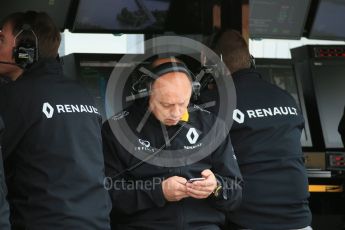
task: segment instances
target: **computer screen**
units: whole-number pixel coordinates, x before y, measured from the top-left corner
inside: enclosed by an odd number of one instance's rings
[[[250,7],[249,28],[249,33],[251,38],[277,38],[296,39],[300,39],[303,33],[305,24],[309,9],[310,4],[310,0],[249,0]]]
[[[91,32],[134,33],[155,33],[167,31],[171,31],[185,33],[203,33],[207,31],[211,32],[212,26],[212,4],[213,0],[128,0],[104,0],[100,1],[88,0],[79,1],[79,3],[72,31],[77,32]]]
[[[263,79],[273,84],[274,84],[290,93],[295,100],[297,104],[303,115],[305,122],[305,128],[302,133],[301,139],[301,143],[303,147],[312,147],[312,142],[309,127],[308,117],[307,116],[301,83],[299,79],[297,79],[292,61],[289,59],[255,59],[256,69],[261,75]]]
[[[70,8],[74,2],[73,0],[61,0],[57,1],[37,0],[33,1],[21,0],[13,0],[9,1],[3,1],[0,8],[0,22],[8,15],[15,12],[24,12],[29,10],[46,12],[53,20],[62,32],[66,28],[68,16]]]
[[[343,29],[344,25],[345,17],[345,0],[320,0],[312,26],[309,34],[309,38],[316,39],[340,40],[345,40],[345,30]]]

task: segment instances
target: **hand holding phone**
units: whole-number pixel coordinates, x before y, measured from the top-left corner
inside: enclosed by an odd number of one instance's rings
[[[210,196],[215,190],[217,186],[217,181],[215,176],[211,170],[210,169],[206,169],[201,172],[201,174],[202,178],[192,178],[188,180],[186,184],[187,190],[187,195],[193,198],[198,199],[204,199]],[[201,181],[199,182],[192,183],[195,181]]]

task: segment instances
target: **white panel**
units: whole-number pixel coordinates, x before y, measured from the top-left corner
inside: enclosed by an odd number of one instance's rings
[[[65,30],[65,55],[72,53],[127,53],[127,35],[122,35],[117,36],[110,34],[93,34],[75,33],[71,33]]]
[[[312,40],[304,38],[298,40],[273,39],[265,39],[257,40],[249,39],[249,48],[252,55],[256,58],[273,58],[282,59],[291,58],[290,49],[298,47],[305,45],[319,45],[323,44],[328,45],[332,45],[336,44],[345,45],[345,41],[337,41],[317,40]]]
[[[263,57],[264,55],[264,46],[262,42],[258,40],[251,40],[249,41],[249,45],[250,53],[255,57]]]
[[[144,35],[142,34],[128,34],[127,36],[126,34],[127,45],[127,49],[126,53],[137,54],[135,53],[140,53],[140,54],[144,53]]]
[[[276,42],[271,40],[272,39],[264,39],[266,40],[262,40],[264,45],[264,57],[271,58],[275,58],[276,56],[275,57],[276,51]]]

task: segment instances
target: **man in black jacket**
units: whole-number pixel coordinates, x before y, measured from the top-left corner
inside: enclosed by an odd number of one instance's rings
[[[338,130],[341,136],[344,147],[345,147],[345,107],[344,109],[344,113],[341,120],[339,124]]]
[[[217,53],[222,55],[224,61],[231,72],[236,90],[237,102],[237,108],[233,112],[234,123],[230,131],[230,135],[244,181],[243,194],[243,199],[239,209],[229,213],[230,222],[229,229],[253,229],[257,230],[296,229],[310,229],[311,215],[308,205],[308,183],[300,140],[302,130],[304,125],[304,121],[299,109],[294,100],[287,92],[263,80],[258,72],[252,66],[252,59],[246,42],[237,31],[226,31],[221,34],[214,49]],[[217,91],[204,93],[205,99],[200,99],[203,103],[212,100],[217,100]]]
[[[3,168],[3,162],[2,157],[1,144],[0,146],[0,229],[3,230],[8,230],[10,229],[9,218],[9,209],[6,198],[7,192],[6,186],[4,173]],[[0,143],[1,143],[3,130],[4,126],[1,117],[0,118]]]
[[[213,115],[206,111],[198,108],[188,111],[192,88],[189,73],[185,65],[173,59],[160,59],[154,63],[155,68],[150,71],[158,78],[150,84],[151,94],[148,101],[144,100],[137,103],[109,119],[103,128],[103,136],[106,171],[108,178],[109,191],[113,204],[113,208],[111,216],[112,228],[124,230],[129,229],[219,229],[225,225],[225,212],[232,210],[241,202],[241,177],[226,128]],[[207,141],[206,137],[214,124],[216,132]],[[223,140],[220,145],[211,147],[217,140]],[[118,133],[120,129],[124,129],[122,133]]]
[[[94,105],[92,99],[85,90],[75,83],[69,81],[63,76],[61,64],[56,60],[57,52],[60,42],[60,32],[48,15],[44,13],[30,11],[23,13],[15,13],[8,16],[2,24],[0,50],[0,75],[7,76],[13,81],[2,87],[0,93],[0,112],[6,128],[4,134],[2,143],[8,189],[8,198],[11,209],[11,221],[13,229],[50,230],[73,230],[77,229],[90,230],[99,230],[110,229],[109,219],[110,205],[110,200],[106,191],[103,186],[104,174],[104,162],[102,152],[101,127],[101,117]]]

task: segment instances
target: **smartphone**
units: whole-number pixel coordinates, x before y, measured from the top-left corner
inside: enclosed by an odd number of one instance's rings
[[[206,179],[202,177],[198,178],[192,178],[187,181],[188,183],[192,183],[196,181],[202,181]]]

